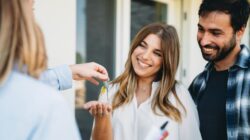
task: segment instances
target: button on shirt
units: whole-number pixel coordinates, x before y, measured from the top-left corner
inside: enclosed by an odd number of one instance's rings
[[[113,136],[114,140],[144,140],[151,129],[155,126],[159,128],[164,123],[167,121],[169,122],[166,128],[165,128],[169,133],[167,140],[201,140],[201,136],[199,130],[199,126],[198,115],[194,104],[191,97],[186,89],[181,86],[182,85],[177,84],[176,88],[177,94],[187,111],[187,114],[183,116],[182,124],[177,122],[164,115],[160,110],[156,111],[161,114],[161,116],[154,113],[151,107],[152,101],[154,97],[154,93],[159,85],[158,81],[152,84],[152,92],[150,97],[137,108],[137,101],[135,95],[131,102],[125,105],[121,106],[113,111],[112,120],[113,132]],[[112,85],[109,90],[109,98],[112,99],[118,89],[118,85]],[[103,102],[107,102],[107,95],[101,93],[99,100]],[[178,107],[176,104],[176,100],[172,94],[168,97],[172,103]],[[110,103],[113,101],[109,99]],[[183,110],[180,111],[184,114]]]

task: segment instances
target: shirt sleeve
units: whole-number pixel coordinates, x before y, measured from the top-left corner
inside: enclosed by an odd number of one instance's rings
[[[40,75],[40,80],[45,83],[48,84],[54,88],[58,90],[64,90],[72,88],[72,73],[68,65],[64,65],[49,69],[42,73],[41,77]]]
[[[202,140],[202,139],[199,128],[199,122],[198,113],[195,105],[188,91],[188,90],[183,87],[179,86],[179,89],[177,89],[177,93],[179,98],[181,102],[185,108],[185,112],[179,105],[179,110],[181,110],[182,118],[179,129],[180,129],[180,139],[183,140]]]
[[[195,101],[198,93],[196,92],[195,91],[195,78],[190,85],[188,89],[189,92],[193,100]]]

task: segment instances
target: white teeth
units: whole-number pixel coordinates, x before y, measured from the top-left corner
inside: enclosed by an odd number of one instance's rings
[[[139,65],[143,68],[149,67],[151,65],[146,64],[139,60],[138,61]]]
[[[212,48],[203,48],[203,49],[205,53],[209,53],[209,54],[213,52],[215,50]]]

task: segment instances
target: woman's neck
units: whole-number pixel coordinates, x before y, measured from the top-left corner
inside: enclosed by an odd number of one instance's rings
[[[151,89],[152,83],[153,81],[150,79],[139,79],[137,83],[137,90],[142,90],[143,91]]]
[[[152,82],[153,82],[152,80],[148,80],[140,79],[139,81],[138,79],[137,87],[135,93],[136,91],[136,95],[137,103],[139,104],[137,104],[139,108],[139,105],[150,97],[152,88]]]

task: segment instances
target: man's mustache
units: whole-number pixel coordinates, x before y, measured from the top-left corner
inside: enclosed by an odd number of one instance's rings
[[[202,46],[199,42],[199,46],[202,48],[213,49],[219,50],[220,48],[218,46],[214,46],[208,45]]]

